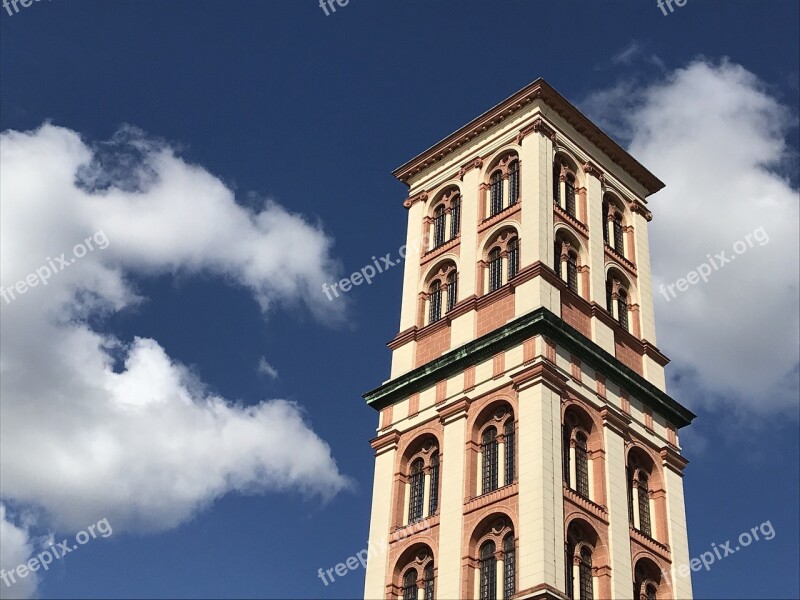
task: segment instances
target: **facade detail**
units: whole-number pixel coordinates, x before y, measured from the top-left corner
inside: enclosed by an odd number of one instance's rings
[[[407,245],[399,333],[389,344],[392,354],[391,379],[364,397],[379,414],[378,434],[372,441],[375,463],[369,545],[382,551],[369,553],[364,594],[366,600],[683,599],[692,599],[691,579],[677,569],[689,563],[682,476],[687,461],[681,456],[677,432],[695,416],[666,393],[664,368],[669,360],[657,349],[651,285],[647,198],[665,186],[544,81],[539,79],[393,172],[409,188]]]

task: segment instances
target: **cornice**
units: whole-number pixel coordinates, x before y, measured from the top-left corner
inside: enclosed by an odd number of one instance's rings
[[[445,379],[517,345],[536,335],[544,335],[563,347],[592,368],[601,372],[610,381],[625,389],[639,400],[679,428],[689,424],[696,416],[661,390],[548,310],[542,307],[517,318],[503,326],[444,354],[440,357],[397,377],[364,395],[368,404],[377,410],[397,402],[414,393],[428,388]]]
[[[572,126],[576,131],[585,137],[603,152],[616,164],[626,171],[646,189],[649,195],[658,191],[665,186],[662,182],[546,82],[540,78],[474,119],[453,133],[393,171],[393,175],[407,185],[411,177],[425,170],[451,154],[473,139],[511,116],[536,100],[541,100],[554,110]]]

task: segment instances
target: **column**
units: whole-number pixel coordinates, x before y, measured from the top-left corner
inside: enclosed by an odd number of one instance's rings
[[[666,505],[669,534],[668,543],[672,551],[673,567],[670,577],[672,584],[672,597],[691,600],[693,598],[691,574],[685,577],[681,576],[675,571],[683,565],[689,565],[688,537],[686,523],[682,473],[688,462],[672,448],[666,447],[661,452],[666,492]]]
[[[365,579],[365,598],[383,598],[385,594],[385,586],[388,567],[388,540],[391,524],[392,492],[394,471],[396,462],[399,434],[394,430],[373,440],[372,446],[376,453],[368,551],[368,560]]]
[[[609,515],[609,564],[611,568],[611,583],[612,597],[622,600],[632,598],[632,586],[633,576],[631,562],[630,530],[627,497],[627,480],[624,441],[623,436],[630,420],[628,416],[608,406],[601,410],[603,421],[605,451],[606,455],[605,466],[607,508]],[[634,500],[634,515],[636,505]]]
[[[461,588],[463,523],[463,509],[465,477],[467,412],[470,400],[464,398],[439,409],[440,418],[444,426],[444,436],[442,453],[447,459],[443,462],[441,490],[439,537],[438,576],[439,578],[437,596],[441,598],[462,598]]]
[[[512,377],[519,398],[519,550],[519,590],[546,584],[563,591],[565,579],[562,474],[560,446],[561,442],[561,397],[566,388],[566,379],[550,364],[540,358],[538,362]]]

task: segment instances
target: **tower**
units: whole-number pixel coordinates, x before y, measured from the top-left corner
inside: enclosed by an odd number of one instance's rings
[[[682,479],[686,461],[680,454],[677,432],[695,416],[665,393],[664,367],[669,360],[656,348],[647,225],[652,217],[646,198],[664,186],[661,182],[544,81],[538,79],[393,172],[408,188],[408,225],[399,334],[388,344],[392,351],[391,379],[364,397],[380,414],[377,435],[371,442],[376,457],[365,591],[366,599],[634,598],[687,599],[692,597]]]

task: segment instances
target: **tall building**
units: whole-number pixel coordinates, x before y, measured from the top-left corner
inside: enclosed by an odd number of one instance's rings
[[[647,225],[652,216],[645,199],[665,185],[540,78],[393,172],[408,188],[408,229],[399,334],[389,343],[392,353],[391,379],[364,397],[380,413],[377,437],[371,443],[376,456],[365,599],[591,598],[688,600],[692,597],[682,478],[686,461],[680,454],[677,432],[695,416],[665,393],[664,368],[668,360],[656,347]]]

